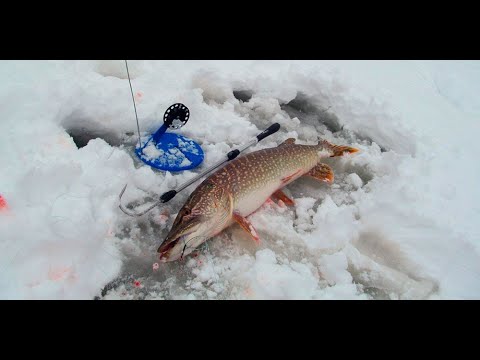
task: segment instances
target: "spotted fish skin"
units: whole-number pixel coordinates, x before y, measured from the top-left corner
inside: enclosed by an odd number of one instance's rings
[[[190,246],[184,245],[181,254],[182,258],[196,243],[199,244],[216,235],[236,221],[257,241],[258,236],[246,217],[258,209],[278,190],[314,169],[320,162],[322,158],[342,155],[346,152],[352,153],[359,150],[350,147],[333,145],[325,140],[316,145],[303,145],[295,144],[293,139],[289,139],[277,147],[260,150],[239,157],[231,161],[208,177],[194,190],[178,214],[170,232],[165,241],[158,250],[161,254],[161,260],[170,261],[179,256],[179,248],[182,242]],[[180,240],[180,244],[173,244],[174,240]]]
[[[233,209],[237,211],[243,216],[247,216],[256,210],[277,190],[283,187],[309,171],[319,162],[318,152],[314,146],[296,145],[287,144],[274,148],[265,149],[247,154],[229,163],[205,180],[206,183],[213,183],[217,186],[224,187],[226,191],[232,194],[233,204]]]

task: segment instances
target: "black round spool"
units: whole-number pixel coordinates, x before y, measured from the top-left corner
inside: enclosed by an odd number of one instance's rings
[[[190,114],[189,109],[185,105],[180,103],[177,103],[170,106],[166,111],[164,115],[164,122],[169,128],[174,129],[178,129],[184,126],[187,122],[189,118]]]

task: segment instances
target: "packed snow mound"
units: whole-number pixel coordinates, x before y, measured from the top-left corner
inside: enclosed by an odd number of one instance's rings
[[[136,125],[124,60],[107,61],[5,61],[0,64],[0,165],[0,199],[0,298],[113,299],[480,299],[479,192],[480,168],[475,149],[478,134],[480,62],[369,61],[129,61],[129,68],[143,137],[158,129],[167,106],[180,102],[190,109],[191,119],[178,133],[198,141],[206,155],[201,167],[174,174],[153,170],[135,157]],[[159,195],[183,183],[219,160],[229,151],[246,142],[274,122],[281,123],[281,130],[247,151],[276,146],[291,136],[302,144],[315,144],[322,139],[359,148],[359,153],[325,160],[336,174],[333,185],[321,184],[310,179],[299,179],[284,190],[296,201],[294,207],[269,201],[249,218],[263,240],[259,247],[236,224],[210,240],[183,261],[159,264],[156,251],[168,232],[176,214],[198,182],[177,195],[172,201],[140,218],[130,218],[118,209],[118,196],[125,183],[129,184],[123,199],[140,210],[150,205]],[[152,148],[148,156],[158,156]]]

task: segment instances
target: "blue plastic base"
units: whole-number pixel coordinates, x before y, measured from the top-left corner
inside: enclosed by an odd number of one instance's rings
[[[141,148],[137,147],[134,151],[140,159],[145,163],[157,169],[168,171],[181,171],[191,169],[197,167],[204,160],[204,153],[200,146],[192,140],[181,135],[170,133],[164,133],[160,136],[156,142],[153,135]]]

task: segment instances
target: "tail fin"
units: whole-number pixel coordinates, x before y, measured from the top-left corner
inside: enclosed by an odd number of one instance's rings
[[[359,151],[359,149],[347,146],[341,145],[335,145],[331,143],[326,140],[323,140],[319,142],[318,146],[328,151],[332,154],[331,157],[340,156],[344,155],[344,153],[355,153]]]

